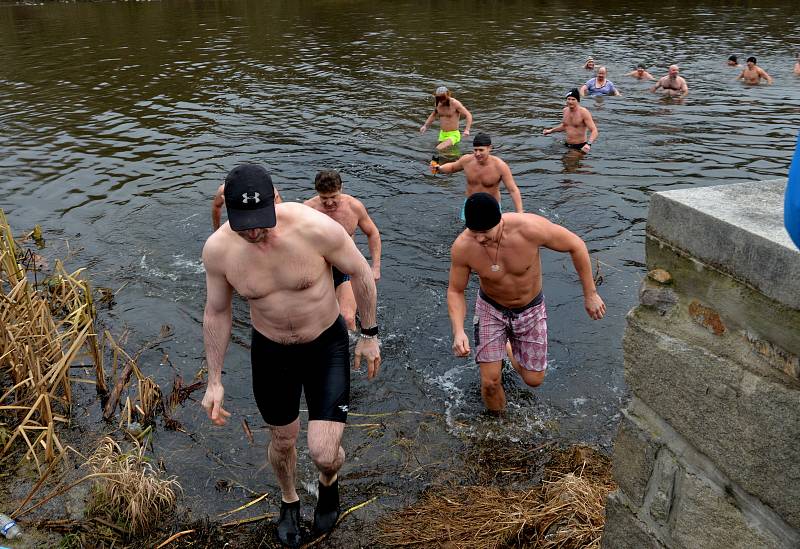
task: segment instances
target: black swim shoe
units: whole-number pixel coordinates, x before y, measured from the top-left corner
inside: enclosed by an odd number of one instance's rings
[[[336,524],[340,513],[338,483],[338,479],[329,486],[324,486],[320,481],[318,484],[319,496],[314,515],[314,531],[318,534],[323,534],[332,530]]]
[[[284,546],[294,548],[299,548],[301,544],[300,521],[300,500],[291,503],[281,502],[280,516],[277,525],[277,537]]]

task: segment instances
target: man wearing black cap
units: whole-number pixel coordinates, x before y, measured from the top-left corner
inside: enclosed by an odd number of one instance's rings
[[[473,153],[464,155],[454,162],[434,166],[434,173],[452,173],[464,170],[467,182],[465,193],[467,198],[477,192],[485,192],[493,195],[499,204],[501,200],[500,189],[500,182],[504,185],[511,197],[516,213],[523,213],[523,207],[521,194],[515,182],[510,169],[504,161],[497,157],[492,155],[492,144],[490,136],[485,133],[478,133],[473,140]]]
[[[747,84],[754,85],[758,85],[762,79],[766,80],[768,84],[772,84],[774,79],[763,69],[757,65],[757,61],[755,57],[752,56],[747,58],[746,62],[746,66],[737,78],[737,80],[741,79]]]
[[[471,114],[461,102],[452,97],[451,91],[446,86],[439,86],[434,93],[435,106],[433,111],[419,129],[420,133],[425,133],[438,116],[440,123],[437,150],[442,151],[457,144],[461,139],[459,128],[461,115],[465,116],[466,124],[463,135],[469,136],[473,118]]]
[[[350,275],[362,325],[353,367],[358,369],[363,355],[367,363],[369,380],[377,374],[381,362],[376,317],[376,288],[371,268],[343,227],[322,213],[299,203],[274,204],[274,189],[269,175],[260,165],[246,164],[234,168],[226,177],[224,190],[228,221],[207,239],[202,253],[206,272],[207,294],[203,325],[209,383],[202,404],[214,425],[224,425],[230,414],[223,407],[222,362],[231,335],[233,290],[249,300],[252,329],[251,358],[254,396],[260,411],[272,434],[267,454],[280,486],[282,501],[277,533],[282,543],[295,548],[300,545],[300,502],[295,486],[296,452],[295,445],[299,430],[300,394],[304,391],[309,415],[308,440],[309,454],[319,471],[319,496],[314,517],[314,530],[321,533],[331,530],[340,516],[337,474],[345,459],[341,443],[349,402],[349,341],[347,329],[340,315],[333,286],[331,265]]]
[[[211,218],[212,216],[212,227],[215,232],[220,227],[222,210],[225,204],[224,193],[224,183],[219,186],[215,195],[212,201]],[[274,204],[281,204],[282,199],[278,191],[277,187],[274,187]]]
[[[552,128],[543,130],[543,135],[548,135],[552,133],[564,131],[566,135],[565,145],[569,148],[588,153],[599,134],[590,112],[585,108],[579,105],[581,95],[577,88],[573,88],[566,96],[566,106],[563,110],[562,122],[558,125]],[[590,133],[588,141],[586,137],[587,130]]]
[[[508,342],[512,350],[511,363],[527,385],[535,387],[543,382],[547,365],[547,317],[542,290],[542,271],[538,248],[543,247],[570,254],[583,288],[585,310],[592,319],[602,319],[605,313],[605,305],[594,284],[588,250],[580,237],[538,215],[511,213],[501,214],[498,203],[488,193],[476,193],[469,197],[465,205],[466,228],[456,239],[451,248],[451,266],[447,293],[448,309],[454,339],[452,347],[455,355],[464,357],[470,354],[469,340],[464,329],[466,310],[465,291],[472,271],[478,274],[480,283],[475,312],[476,319],[474,339],[476,361],[480,367],[481,393],[487,409],[492,412],[503,412],[506,402],[501,380],[502,363]]]

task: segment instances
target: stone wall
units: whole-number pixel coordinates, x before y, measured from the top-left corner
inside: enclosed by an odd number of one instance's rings
[[[625,378],[632,395],[613,448],[614,474],[620,488],[609,496],[603,546],[608,549],[635,548],[800,548],[800,276],[800,255],[783,228],[783,198],[786,182],[781,180],[654,193],[647,224],[646,253],[648,273],[640,289],[640,305],[629,312],[624,340]]]

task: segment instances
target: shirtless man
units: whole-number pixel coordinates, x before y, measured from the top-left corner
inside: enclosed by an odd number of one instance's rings
[[[212,201],[211,218],[212,216],[212,227],[215,232],[220,226],[222,209],[225,204],[224,189],[224,183],[219,186],[215,195]],[[274,188],[274,204],[278,204],[282,202],[282,199],[277,188]]]
[[[735,68],[741,67],[740,66],[738,62],[738,57],[735,55],[730,55],[728,58],[726,65],[730,67]]]
[[[656,79],[648,72],[643,64],[638,64],[635,70],[628,72],[626,76],[634,77],[639,80],[652,80]]]
[[[579,103],[581,95],[578,89],[574,87],[566,97],[566,106],[563,110],[563,115],[562,122],[558,125],[552,128],[543,130],[543,135],[548,135],[552,133],[564,131],[566,135],[565,145],[571,149],[577,150],[585,154],[590,151],[592,145],[597,139],[599,132],[588,109],[580,106]],[[586,134],[588,130],[590,134],[587,141]]]
[[[797,53],[796,54],[796,59],[793,70],[794,74],[800,76],[800,52],[799,52]]]
[[[363,327],[355,351],[354,369],[359,369],[362,356],[368,364],[368,380],[376,377],[381,363],[376,318],[376,289],[371,268],[345,230],[332,219],[304,205],[289,202],[274,206],[271,177],[260,165],[246,164],[234,168],[225,179],[225,201],[229,220],[208,238],[202,252],[206,274],[207,298],[202,322],[209,381],[202,405],[214,425],[224,425],[231,414],[223,408],[222,365],[231,334],[233,291],[249,300],[252,329],[251,355],[254,397],[272,435],[267,454],[280,486],[282,501],[276,533],[283,544],[295,548],[300,546],[300,504],[295,485],[300,396],[304,389],[308,413],[308,445],[311,458],[319,471],[319,496],[314,515],[314,528],[318,533],[331,530],[339,517],[338,474],[345,457],[341,444],[349,402],[349,338],[336,301],[330,265],[351,276]]]
[[[485,192],[491,194],[499,203],[501,199],[500,192],[500,183],[502,182],[511,197],[516,212],[523,213],[523,208],[521,194],[515,182],[510,169],[504,161],[491,154],[492,148],[490,136],[484,133],[478,133],[473,140],[473,153],[464,155],[454,162],[438,165],[432,165],[433,173],[452,173],[464,170],[466,178],[466,187],[465,194],[467,198],[476,192]],[[462,208],[461,217],[464,220],[464,213]]]
[[[462,115],[466,118],[466,124],[463,135],[469,137],[473,119],[470,112],[464,107],[462,103],[451,96],[450,90],[444,86],[440,86],[435,91],[435,109],[419,129],[420,133],[425,133],[438,115],[440,122],[440,132],[438,138],[437,150],[442,151],[460,142],[462,136],[459,130],[460,119]]]
[[[501,214],[498,203],[490,194],[476,193],[468,199],[465,208],[466,228],[456,239],[451,249],[451,263],[447,295],[448,309],[453,335],[452,349],[456,356],[467,357],[470,352],[469,341],[464,329],[466,310],[465,292],[472,271],[477,272],[480,282],[480,288],[476,302],[474,340],[476,361],[479,366],[483,401],[490,412],[502,412],[507,404],[501,381],[502,362],[509,340],[512,351],[511,363],[527,385],[537,387],[544,381],[547,364],[547,316],[542,291],[542,271],[539,250],[540,246],[562,252],[569,252],[583,288],[585,310],[591,319],[601,319],[605,314],[605,305],[594,284],[589,253],[583,241],[572,232],[537,215],[512,213]]]
[[[324,170],[317,174],[315,180],[315,189],[318,195],[304,202],[308,206],[327,215],[343,226],[352,239],[357,227],[367,236],[372,262],[372,270],[373,278],[377,282],[380,278],[381,241],[379,231],[367,212],[362,202],[352,196],[342,193],[342,181],[339,173],[334,170]],[[341,273],[336,267],[332,267],[333,279],[340,311],[349,330],[354,331],[356,327],[355,317],[356,309],[356,302],[349,276]]]
[[[773,82],[773,80],[767,72],[761,68],[757,66],[757,61],[755,57],[752,56],[747,58],[746,63],[746,67],[737,78],[737,80],[742,79],[746,84],[753,85],[758,85],[762,79],[766,80],[770,86]]]
[[[663,94],[667,96],[678,97],[682,97],[688,94],[688,86],[685,79],[679,75],[679,66],[672,64],[668,70],[668,74],[658,80],[656,85],[649,90],[654,93],[661,89]]]

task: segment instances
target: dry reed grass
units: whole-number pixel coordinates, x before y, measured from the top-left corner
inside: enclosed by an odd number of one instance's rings
[[[94,328],[95,312],[90,284],[80,277],[81,269],[69,274],[58,260],[52,275],[39,283],[36,262],[22,262],[26,254],[16,242],[2,210],[0,210],[0,371],[8,374],[10,383],[0,395],[0,412],[10,427],[10,434],[0,450],[0,456],[6,455],[17,440],[23,441],[27,448],[23,458],[33,460],[41,473],[44,463],[51,463],[66,451],[56,432],[56,424],[68,422],[72,398],[70,367],[80,356],[99,356]],[[97,385],[99,391],[104,385],[102,363],[98,366]],[[29,278],[29,272],[34,274],[34,283]]]
[[[381,521],[376,541],[390,547],[446,547],[454,549],[525,547],[556,549],[599,548],[605,517],[604,511],[606,495],[616,488],[610,474],[610,465],[606,457],[587,447],[575,447],[565,452],[557,453],[546,471],[542,486],[530,490],[516,491],[494,486],[453,486],[434,488],[425,493],[419,502]]]
[[[115,441],[106,436],[92,456],[88,459],[87,463],[96,479],[96,490],[93,509],[121,522],[132,533],[136,535],[145,534],[160,525],[160,519],[173,510],[176,500],[176,491],[181,489],[174,477],[163,479],[144,455],[145,446],[135,442],[133,450],[125,453]]]

